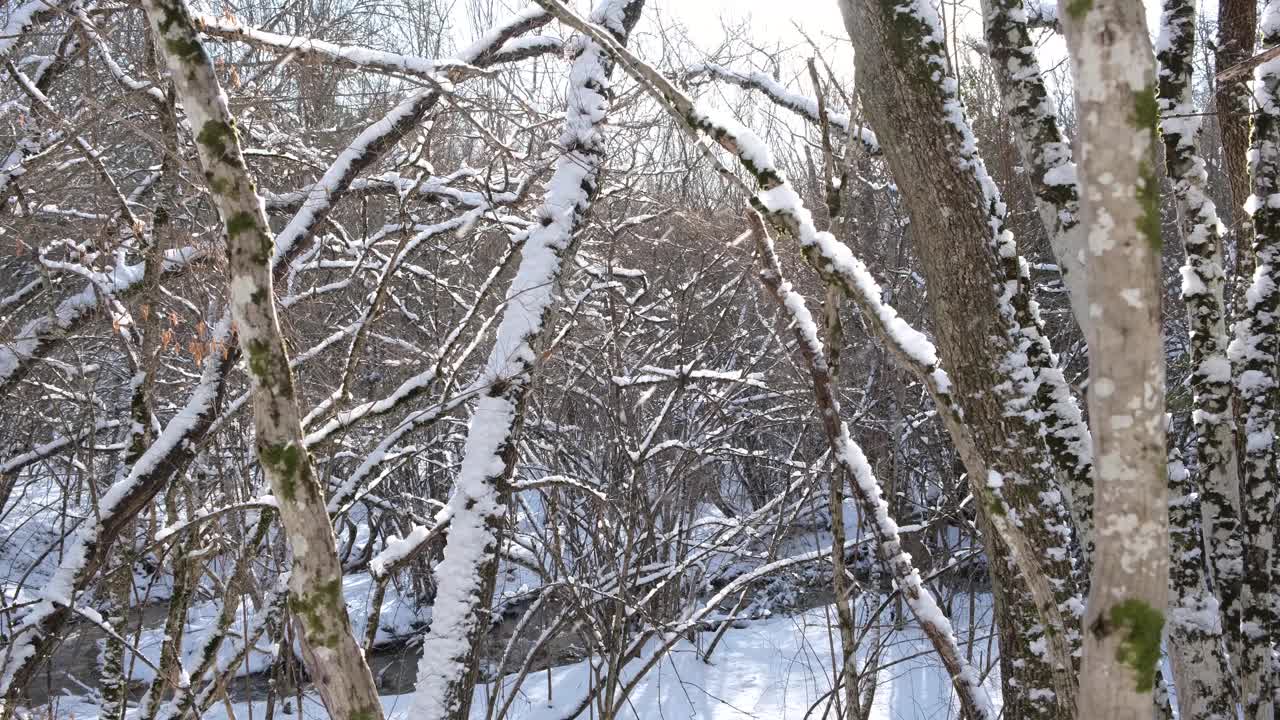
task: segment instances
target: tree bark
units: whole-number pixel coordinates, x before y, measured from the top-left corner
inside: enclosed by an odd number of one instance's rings
[[[1013,513],[1028,544],[1021,548],[983,534],[994,572],[1003,575],[997,586],[1005,621],[1024,628],[1020,643],[1005,647],[1001,659],[1006,700],[1028,715],[1073,718],[1075,705],[1074,648],[1079,639],[1077,615],[1082,609],[1070,568],[1072,524],[1057,486],[1047,481],[1058,473],[1042,438],[1037,412],[1035,373],[1023,349],[1043,344],[1031,319],[1035,311],[1011,234],[1004,227],[1004,205],[982,162],[945,62],[941,30],[926,3],[885,0],[841,0],[846,26],[857,53],[857,85],[863,105],[909,211],[931,299],[929,306],[939,350],[953,384],[953,393],[971,442],[956,441],[976,497],[999,499],[981,510],[996,530]],[[1029,648],[1048,647],[1043,656]],[[1017,573],[1006,564],[1013,559]]]
[[[1277,500],[1276,436],[1277,409],[1280,399],[1276,360],[1280,347],[1280,211],[1280,60],[1274,59],[1257,66],[1253,88],[1258,106],[1251,148],[1253,192],[1248,203],[1254,230],[1253,245],[1256,267],[1235,327],[1229,352],[1235,371],[1236,389],[1244,419],[1244,445],[1241,494],[1243,530],[1242,649],[1240,661],[1246,718],[1270,720],[1275,716],[1275,675],[1270,646],[1277,632],[1277,595],[1272,574]],[[1264,46],[1280,45],[1280,2],[1268,1],[1261,22]]]
[[[1082,331],[1088,326],[1087,284],[1083,269],[1083,229],[1079,222],[1079,199],[1076,168],[1069,143],[1062,136],[1037,60],[1023,0],[983,0],[985,34],[1004,108],[1012,121],[1019,152],[1028,171],[1036,199],[1036,205],[1069,296],[1072,313]],[[1086,564],[1092,553],[1093,533],[1092,441],[1078,404],[1047,342],[1029,345],[1029,359],[1041,384],[1037,396],[1047,430],[1045,440],[1061,475],[1060,480],[1074,521]],[[1037,314],[1024,312],[1019,324],[1035,323],[1042,334],[1044,327]],[[1030,289],[1030,279],[1022,276],[1018,280]]]
[[[257,457],[272,488],[293,553],[289,604],[301,632],[303,652],[311,675],[329,713],[334,717],[367,720],[382,718],[382,708],[373,679],[351,629],[343,593],[342,570],[336,554],[336,544],[321,485],[313,473],[304,438],[289,361],[276,314],[271,261],[277,250],[260,197],[244,162],[238,130],[184,0],[146,0],[145,7],[153,30],[172,76],[176,93],[190,122],[211,195],[226,231],[231,312],[237,326],[240,345],[247,360],[254,408]]]
[[[1096,540],[1081,672],[1080,717],[1131,720],[1151,717],[1167,595],[1169,547],[1164,402],[1164,365],[1161,320],[1159,179],[1155,172],[1154,146],[1157,117],[1154,59],[1141,3],[1130,0],[1071,0],[1060,5],[1073,71],[1078,108],[1082,221],[1087,233],[1086,267],[1092,326],[1087,336],[1090,352],[1089,406],[1095,449]]]
[[[1215,205],[1207,195],[1205,162],[1196,151],[1201,125],[1191,95],[1195,26],[1195,0],[1165,0],[1161,22],[1158,98],[1164,142],[1166,170],[1173,185],[1183,229],[1186,262],[1182,270],[1182,294],[1188,318],[1197,463],[1194,478],[1178,462],[1169,470],[1171,543],[1169,617],[1169,648],[1181,717],[1228,717],[1235,705],[1232,678],[1224,651],[1224,626],[1237,635],[1240,621],[1241,547],[1238,517],[1239,487],[1236,429],[1232,405],[1231,367],[1228,361],[1220,223]],[[1201,557],[1212,567],[1216,599],[1202,569]]]
[[[1168,654],[1177,694],[1179,717],[1209,720],[1235,720],[1238,699],[1237,684],[1228,667],[1219,604],[1207,584],[1202,564],[1203,556],[1199,525],[1200,503],[1189,475],[1175,448],[1171,447],[1169,463],[1169,505],[1171,549],[1168,612]]]
[[[1243,292],[1253,268],[1253,228],[1251,215],[1245,209],[1245,204],[1252,192],[1248,159],[1251,127],[1251,97],[1248,85],[1249,76],[1245,74],[1241,77],[1217,82],[1215,89],[1216,116],[1222,139],[1222,152],[1230,194],[1229,239],[1234,246],[1236,261],[1236,312],[1243,310]],[[1216,72],[1221,72],[1249,59],[1253,55],[1256,43],[1258,2],[1254,0],[1218,0],[1218,34],[1214,63]]]

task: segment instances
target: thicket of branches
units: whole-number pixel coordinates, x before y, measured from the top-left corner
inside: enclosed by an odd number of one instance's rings
[[[644,0],[599,0],[586,16],[558,2],[250,2],[233,7],[171,1],[22,0],[0,12],[0,154],[0,508],[2,716],[48,704],[59,648],[72,628],[92,628],[106,646],[92,691],[109,717],[198,718],[248,672],[268,676],[271,708],[311,682],[333,717],[380,718],[379,685],[366,659],[388,646],[423,647],[412,712],[423,718],[503,717],[534,669],[590,657],[596,678],[577,710],[613,718],[662,650],[691,637],[708,660],[734,623],[823,604],[843,649],[828,702],[842,718],[866,718],[875,696],[879,651],[908,620],[920,628],[953,681],[962,717],[996,718],[985,676],[999,672],[1005,718],[1116,717],[1121,707],[1170,714],[1169,677],[1183,718],[1272,717],[1277,696],[1275,558],[1276,267],[1280,63],[1258,64],[1252,94],[1211,74],[1251,58],[1256,8],[1222,3],[1220,20],[1200,17],[1189,0],[1168,0],[1154,50],[1138,3],[1099,0],[1065,13],[1015,0],[982,2],[984,39],[954,37],[961,6],[841,0],[848,33],[766,53],[735,37],[707,56]],[[1035,48],[1065,35],[1073,70],[1040,71]],[[1264,48],[1280,41],[1280,5],[1263,10]],[[159,625],[163,648],[152,660],[133,650]],[[972,594],[994,594],[994,616],[977,617]],[[472,708],[473,688],[498,677],[483,708]]]

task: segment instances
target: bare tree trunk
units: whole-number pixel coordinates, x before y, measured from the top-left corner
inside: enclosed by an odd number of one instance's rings
[[[1270,646],[1277,631],[1277,592],[1272,578],[1277,496],[1276,439],[1280,385],[1277,381],[1276,357],[1280,349],[1280,218],[1280,116],[1280,61],[1272,60],[1255,69],[1254,91],[1258,105],[1251,150],[1253,193],[1249,202],[1254,232],[1253,245],[1256,267],[1235,327],[1230,353],[1236,376],[1236,388],[1245,420],[1241,494],[1244,548],[1244,581],[1242,591],[1242,688],[1246,717],[1252,720],[1272,720],[1275,715],[1275,673]],[[1264,46],[1280,45],[1280,2],[1268,2],[1261,21]]]
[[[1089,405],[1095,449],[1096,541],[1081,674],[1080,717],[1131,720],[1151,717],[1168,589],[1168,524],[1164,397],[1164,365],[1161,320],[1159,179],[1155,171],[1154,145],[1157,117],[1154,59],[1141,3],[1125,0],[1076,0],[1060,5],[1072,62],[1080,128],[1080,176],[1082,215],[1088,241],[1086,260],[1092,326],[1087,336],[1090,353]]]
[[[1235,251],[1234,309],[1237,314],[1243,311],[1245,290],[1254,265],[1252,216],[1244,208],[1252,192],[1248,156],[1251,126],[1251,97],[1247,83],[1250,77],[1245,74],[1237,78],[1217,81],[1215,91],[1216,118],[1221,133],[1222,151],[1231,202],[1228,238]],[[1218,31],[1214,61],[1215,71],[1220,73],[1250,58],[1256,46],[1258,0],[1219,0],[1217,13]],[[1239,633],[1232,629],[1231,634],[1239,642]]]
[[[342,589],[342,572],[322,489],[313,472],[304,440],[289,361],[276,314],[271,267],[276,247],[261,201],[244,162],[237,127],[184,0],[149,0],[144,6],[171,73],[176,92],[192,126],[202,166],[226,232],[231,310],[248,365],[253,397],[257,455],[274,494],[293,553],[289,604],[301,631],[308,667],[329,713],[335,717],[368,720],[383,717],[374,681],[351,629]]]
[[[1159,56],[1159,102],[1167,171],[1175,190],[1185,241],[1182,294],[1188,317],[1198,474],[1190,478],[1180,463],[1169,469],[1171,541],[1169,647],[1181,717],[1229,717],[1236,703],[1224,649],[1223,627],[1238,628],[1240,619],[1241,551],[1238,516],[1239,486],[1236,430],[1232,407],[1231,367],[1228,360],[1220,228],[1217,209],[1207,195],[1205,163],[1195,150],[1201,127],[1190,96],[1195,35],[1195,4],[1193,0],[1165,0],[1161,24],[1162,41]],[[1199,559],[1208,559],[1218,597],[1214,599]]]
[[[1171,447],[1169,461],[1170,571],[1167,632],[1169,658],[1175,685],[1180,717],[1210,720],[1233,720],[1236,716],[1238,686],[1228,667],[1219,606],[1206,581],[1202,563],[1203,555],[1199,524],[1200,503],[1188,473],[1176,448]]]
[[[832,582],[841,646],[841,671],[838,676],[843,678],[843,710],[842,717],[846,720],[856,720],[858,714],[857,659],[856,622],[845,558],[846,535],[845,530],[844,498],[845,472],[832,472],[829,491],[832,543],[831,549]],[[831,385],[838,386],[838,372],[832,356],[838,359],[838,351],[828,350],[827,366]],[[828,322],[829,348],[843,339],[838,332],[831,333],[832,325]],[[834,315],[838,315],[838,309],[828,315],[828,320]],[[833,295],[837,301],[843,297],[837,293]],[[828,294],[828,303],[832,298],[832,294]],[[752,222],[760,222],[756,216]],[[762,226],[756,232],[763,232]],[[834,386],[831,391],[834,398]]]
[[[1026,632],[1002,630],[1006,638],[1022,638],[1001,656],[1006,703],[1043,717],[1073,718],[1075,704],[1074,649],[1079,639],[1076,613],[1082,608],[1072,576],[1070,521],[1054,480],[1059,470],[1043,441],[1039,413],[1024,411],[1042,407],[1035,394],[1042,388],[1024,350],[1046,348],[1013,237],[1004,227],[1004,205],[979,156],[952,79],[944,65],[941,32],[926,2],[897,3],[890,0],[842,0],[841,9],[857,54],[857,84],[864,108],[907,204],[925,273],[940,354],[948,368],[964,429],[952,430],[976,495],[1003,499],[980,510],[1004,540],[1005,512],[1016,512],[1026,546],[1000,542],[991,533],[983,534],[994,572],[1006,574],[997,588],[1005,622]],[[1043,656],[1026,649],[1042,639],[1049,650]],[[960,442],[956,432],[971,434],[972,443]],[[1005,565],[1013,559],[1017,573]]]

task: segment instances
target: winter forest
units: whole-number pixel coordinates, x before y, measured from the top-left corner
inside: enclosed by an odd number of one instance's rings
[[[741,0],[234,0],[3,0],[0,28],[0,720],[392,720],[790,719],[795,720],[1280,720],[1280,516],[1280,0]],[[767,5],[775,24],[746,21]]]

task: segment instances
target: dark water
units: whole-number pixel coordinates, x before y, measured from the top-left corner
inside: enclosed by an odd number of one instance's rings
[[[106,639],[106,634],[93,623],[77,622],[71,626],[63,641],[55,650],[51,659],[31,683],[22,704],[30,708],[43,708],[61,718],[55,708],[58,699],[67,696],[85,696],[98,689],[100,679],[99,642]],[[414,689],[421,650],[418,636],[375,648],[366,657],[381,694],[405,694]],[[232,702],[266,699],[270,686],[270,679],[265,673],[232,679],[228,684],[228,695]],[[148,629],[162,627],[167,617],[167,606],[156,603],[134,611],[129,624],[130,634],[125,637],[131,642],[139,624]],[[486,655],[496,661],[518,623],[519,613],[510,613],[489,632]],[[535,669],[578,659],[570,635],[566,634],[555,641]],[[535,637],[542,631],[537,621],[526,626],[525,635]],[[146,683],[135,683],[132,689],[134,700],[139,699],[146,688]]]

